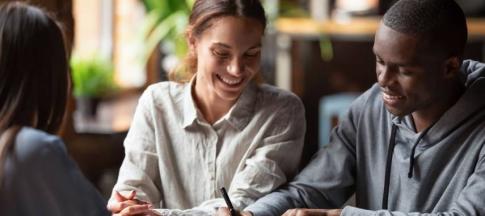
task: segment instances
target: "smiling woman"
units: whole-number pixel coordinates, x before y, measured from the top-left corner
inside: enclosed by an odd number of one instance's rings
[[[296,171],[300,158],[305,130],[304,108],[298,97],[293,94],[262,83],[260,77],[262,39],[266,24],[265,14],[259,0],[197,0],[194,4],[186,34],[190,52],[182,69],[172,74],[173,81],[159,83],[149,87],[141,98],[133,122],[125,142],[126,155],[108,208],[115,214],[133,213],[153,214],[150,205],[169,215],[185,214],[212,215],[216,207],[226,206],[218,191],[222,187],[227,188],[235,207],[242,209],[292,178]]]
[[[195,101],[206,119],[209,123],[213,123],[225,114],[235,102],[246,87],[259,72],[260,68],[261,39],[264,31],[263,26],[256,20],[247,18],[229,17],[222,17],[213,22],[213,27],[198,37],[190,36],[189,40],[192,53],[196,53],[198,61],[197,70],[197,76],[195,76],[195,88],[194,95]]]

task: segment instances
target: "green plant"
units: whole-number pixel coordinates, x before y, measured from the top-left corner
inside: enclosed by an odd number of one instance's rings
[[[146,17],[142,26],[142,29],[140,37],[144,44],[144,48],[141,57],[142,62],[146,63],[150,55],[159,44],[161,40],[171,53],[174,54],[180,58],[185,55],[187,51],[187,47],[185,39],[183,35],[189,19],[191,8],[195,0],[143,0],[147,13]]]
[[[112,92],[115,88],[114,80],[113,69],[111,61],[102,58],[98,56],[95,56],[83,58],[75,56],[71,58],[70,62],[72,74],[73,86],[74,91],[73,92],[75,97],[101,97],[106,95]]]

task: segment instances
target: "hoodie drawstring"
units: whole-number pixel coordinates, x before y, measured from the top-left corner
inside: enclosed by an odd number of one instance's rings
[[[390,182],[390,177],[392,165],[392,159],[394,150],[396,143],[395,137],[396,135],[397,126],[393,124],[392,127],[391,136],[389,140],[389,146],[387,155],[386,168],[384,188],[383,195],[382,205],[382,209],[388,209],[388,202]],[[434,123],[427,128],[419,135],[412,148],[409,160],[410,160],[409,170],[408,174],[408,178],[412,178],[413,177],[413,173],[415,160],[415,151],[417,147],[417,146],[424,136],[434,124]]]
[[[389,140],[389,144],[387,156],[386,168],[385,179],[383,195],[382,205],[382,209],[387,209],[388,207],[388,196],[389,194],[390,176],[392,162],[392,158],[394,149],[396,142],[395,143],[395,138],[397,127],[397,126],[393,124],[391,132],[391,136]]]
[[[431,125],[422,132],[417,139],[412,148],[410,158],[410,163],[408,175],[408,178],[412,178],[413,176],[413,172],[415,160],[415,151],[419,143],[424,136],[432,126],[433,125]]]

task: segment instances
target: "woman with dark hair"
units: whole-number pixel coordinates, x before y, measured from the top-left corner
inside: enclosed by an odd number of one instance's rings
[[[18,2],[12,2],[1,5],[0,10],[0,182],[0,216],[13,215],[104,215],[108,213],[104,208],[104,201],[91,184],[85,179],[77,168],[74,162],[69,159],[64,144],[55,134],[63,121],[68,93],[69,83],[68,66],[63,36],[60,28],[52,18],[39,8]]]
[[[171,74],[173,81],[160,83],[150,86],[141,97],[129,132],[125,141],[125,157],[108,208],[116,215],[128,215],[161,213],[165,215],[213,215],[217,207],[226,206],[219,192],[220,187],[228,188],[229,195],[235,207],[241,209],[283,184],[296,173],[301,154],[305,130],[304,108],[298,97],[290,93],[262,83],[260,76],[260,57],[266,20],[264,11],[259,0],[196,0],[193,8],[186,34],[190,50],[182,73]]]

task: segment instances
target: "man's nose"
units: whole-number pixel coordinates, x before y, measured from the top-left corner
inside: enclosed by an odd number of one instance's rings
[[[384,65],[379,67],[377,74],[377,79],[380,86],[384,87],[391,86],[394,81],[395,68],[392,66]]]

